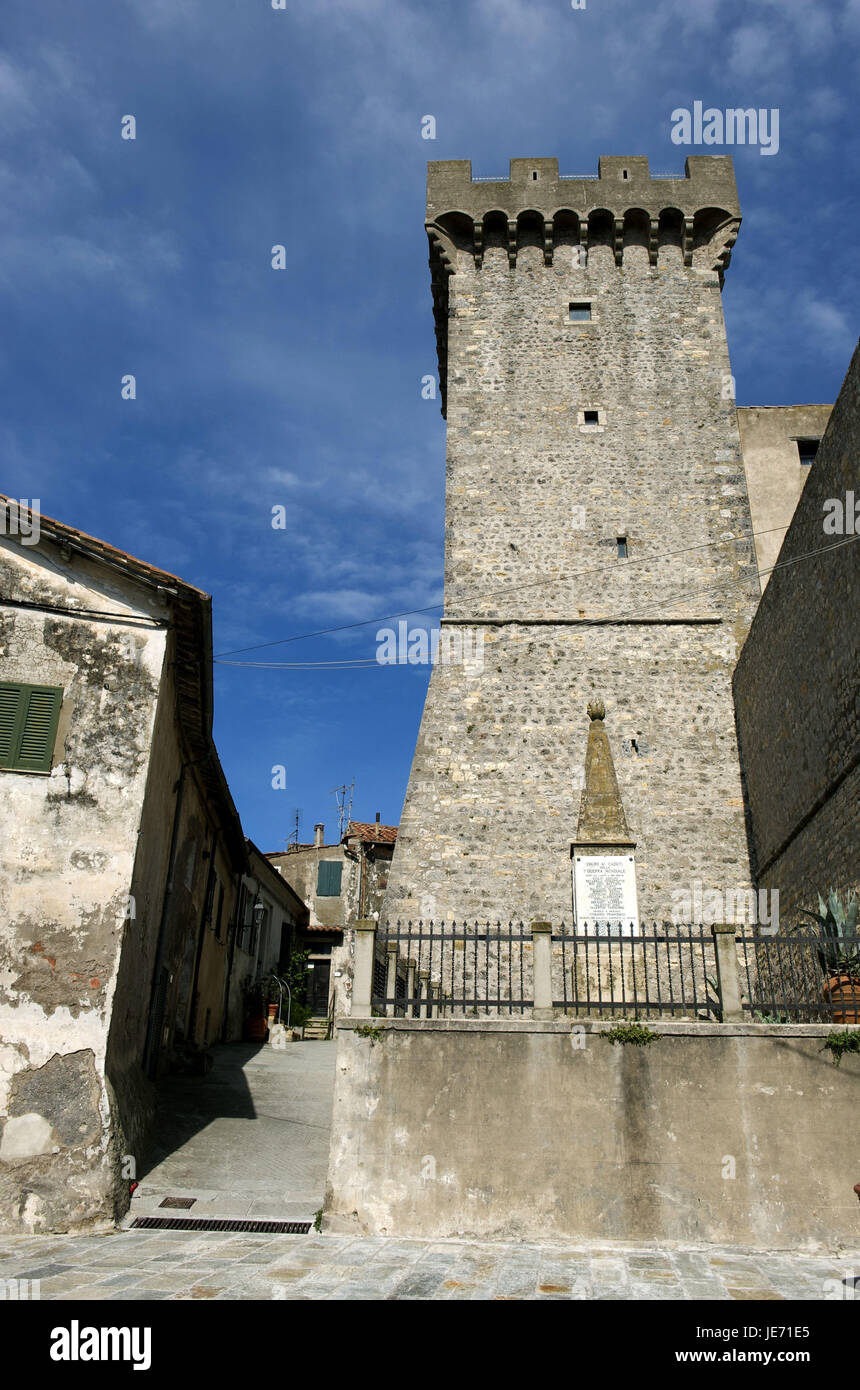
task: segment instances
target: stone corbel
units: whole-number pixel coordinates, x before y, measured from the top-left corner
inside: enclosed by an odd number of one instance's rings
[[[544,219],[544,259],[545,265],[550,266],[553,262],[554,238],[554,231],[552,219]]]
[[[683,244],[683,261],[685,266],[692,266],[693,260],[693,218],[689,216],[684,216]]]
[[[653,267],[657,267],[658,257],[658,238],[659,222],[657,218],[651,218],[649,224],[649,242],[648,246],[649,254],[649,264]]]
[[[587,264],[588,248],[588,219],[580,216],[579,220],[580,260]],[[585,254],[583,259],[582,255],[583,250]]]
[[[715,260],[714,268],[718,270],[722,276],[730,262],[732,249],[737,239],[740,225],[740,219],[732,219],[718,230],[721,234],[721,245]]]

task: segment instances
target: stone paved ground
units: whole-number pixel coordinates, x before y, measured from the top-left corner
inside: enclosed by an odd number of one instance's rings
[[[41,1299],[104,1300],[546,1300],[594,1299],[727,1300],[860,1300],[860,1251],[842,1257],[745,1251],[721,1248],[668,1250],[497,1243],[462,1240],[433,1241],[330,1235],[287,1236],[127,1230],[99,1236],[0,1237],[0,1279],[39,1279]]]

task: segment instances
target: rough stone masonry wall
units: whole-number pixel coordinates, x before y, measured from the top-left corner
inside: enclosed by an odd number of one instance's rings
[[[611,1044],[594,1030],[571,1031],[570,1023],[377,1020],[382,1038],[360,1037],[350,1019],[339,1026],[331,1155],[323,1228],[407,1237],[456,1237],[734,1243],[768,1248],[860,1246],[860,1219],[852,1187],[856,1177],[856,1098],[860,1058],[847,1055],[838,1068],[822,1048],[823,1026],[655,1024],[659,1038],[647,1047]]]
[[[133,623],[152,616],[120,579],[105,586],[79,558],[69,565],[47,545],[26,551],[4,542],[0,562],[3,593],[12,598],[53,608],[61,605],[128,613],[130,621],[96,621],[56,613],[6,608],[0,615],[0,647],[3,680],[62,686],[64,694],[53,770],[49,776],[0,771],[0,1228],[39,1231],[113,1221],[119,1171],[111,1121],[111,1100],[104,1073],[107,1035],[132,875],[165,642],[164,631]]]
[[[488,919],[571,915],[569,844],[575,835],[591,698],[601,697],[625,810],[636,842],[640,915],[660,920],[671,916],[674,889],[744,889],[750,877],[730,677],[759,595],[749,516],[717,272],[704,252],[685,267],[680,245],[662,244],[654,267],[644,246],[625,246],[620,268],[610,246],[590,246],[584,268],[574,246],[557,245],[549,266],[539,245],[520,244],[514,270],[501,240],[490,238],[479,270],[467,245],[455,249],[456,270],[449,281],[446,620],[469,626],[481,619],[483,668],[438,665],[430,681],[383,916]],[[592,322],[570,323],[567,309],[573,301],[591,301]],[[617,559],[616,540],[628,537],[629,560]],[[585,409],[599,410],[598,426],[583,424]]]
[[[737,721],[748,795],[756,872],[762,887],[779,890],[781,918],[796,918],[798,908],[816,909],[818,892],[825,896],[830,888],[860,891],[860,641],[857,634],[860,609],[860,539],[824,533],[824,502],[851,494],[860,502],[860,347],[853,358],[778,558],[781,567],[773,572],[740,658],[734,680]],[[833,545],[832,552],[799,558]]]

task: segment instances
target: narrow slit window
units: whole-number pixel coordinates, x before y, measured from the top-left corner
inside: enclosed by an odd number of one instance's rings
[[[584,425],[599,425],[599,411],[595,409],[584,411]]]
[[[808,466],[812,464],[816,456],[820,441],[820,439],[810,438],[796,440],[797,444],[800,464]]]
[[[591,304],[588,302],[573,302],[569,304],[569,317],[570,321],[576,322],[591,321]]]
[[[628,539],[626,535],[618,537],[616,541],[618,558],[628,558]]]

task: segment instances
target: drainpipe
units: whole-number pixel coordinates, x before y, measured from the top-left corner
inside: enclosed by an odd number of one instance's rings
[[[216,834],[213,830],[210,845],[209,865],[196,952],[186,1033],[186,1041],[193,1046],[199,1001],[198,996],[199,975],[205,941],[207,907],[209,903],[208,885],[210,880],[214,880],[212,907],[215,903],[215,892],[217,888],[217,876],[215,869]]]
[[[222,1042],[228,1042],[230,994],[230,987],[234,963],[235,945],[238,923],[236,919],[241,891],[241,874],[236,874],[233,881],[233,907],[231,915],[233,919],[232,927],[228,927],[229,942],[226,975],[222,1008],[222,1024],[220,1036]]]
[[[169,903],[173,892],[177,846],[186,772],[191,762],[181,764],[178,782],[174,788],[177,797],[174,810],[167,874],[160,918],[155,964],[153,970],[143,1061],[143,1069],[151,1076],[160,1051],[161,1039],[155,1036],[155,1023],[158,1022],[158,1034],[162,1032],[163,1016],[156,1021],[155,999],[166,953],[166,927]]]

